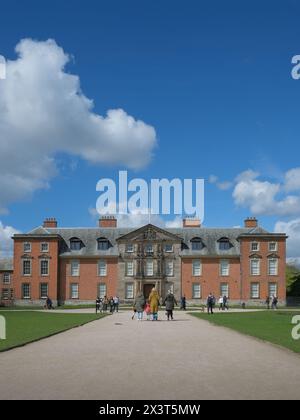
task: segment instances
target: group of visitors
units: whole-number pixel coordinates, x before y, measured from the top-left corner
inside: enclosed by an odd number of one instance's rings
[[[271,306],[271,309],[277,309],[278,299],[275,295],[272,295],[270,298],[268,295],[265,302],[267,306],[267,309],[270,309]]]
[[[111,313],[118,312],[119,310],[119,297],[117,296],[112,297],[108,298],[107,296],[102,297],[104,298],[97,297],[96,302],[96,312],[104,313],[109,311]]]
[[[219,307],[219,311],[222,310],[224,311],[225,309],[229,310],[228,299],[228,298],[225,294],[224,296],[220,296],[219,300],[218,301]]]
[[[138,292],[134,302],[132,319],[136,319],[136,316],[139,321],[143,321],[144,312],[147,320],[158,321],[158,309],[160,305],[160,297],[155,287],[154,287],[151,292],[147,300],[145,298],[142,292]],[[173,320],[173,311],[176,304],[177,306],[177,301],[169,289],[167,296],[163,302],[166,308],[166,312],[167,320]]]
[[[207,310],[208,314],[213,314],[213,308],[214,308],[216,304],[216,300],[215,296],[211,293],[210,293],[207,298]],[[220,296],[219,300],[218,298],[219,310],[225,310],[225,309],[229,310],[228,299],[228,298],[225,294],[224,296]]]

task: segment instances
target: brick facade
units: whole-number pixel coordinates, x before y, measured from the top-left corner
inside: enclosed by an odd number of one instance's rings
[[[16,304],[43,304],[46,293],[55,303],[92,303],[99,294],[110,296],[118,295],[123,302],[131,302],[138,290],[142,290],[146,295],[155,284],[163,298],[168,290],[172,290],[178,300],[184,294],[189,302],[204,303],[210,291],[218,298],[222,294],[227,294],[231,303],[258,303],[264,301],[269,294],[276,294],[280,302],[284,304],[286,297],[285,272],[286,256],[286,235],[270,233],[259,227],[256,219],[250,218],[245,221],[245,227],[237,229],[212,229],[203,227],[195,221],[185,220],[182,228],[162,229],[149,224],[138,229],[118,228],[114,218],[110,217],[102,220],[97,228],[58,228],[56,219],[46,219],[43,226],[37,228],[26,234],[14,235],[14,270],[9,288],[13,290],[13,299]],[[0,289],[4,288],[0,270]]]

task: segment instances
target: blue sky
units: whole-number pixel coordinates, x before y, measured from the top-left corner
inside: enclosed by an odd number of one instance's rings
[[[205,209],[205,224],[209,226],[238,226],[247,215],[256,215],[264,226],[272,230],[278,222],[289,224],[300,216],[296,210],[281,210],[291,203],[283,200],[291,194],[297,208],[299,188],[286,188],[286,174],[292,169],[299,168],[299,112],[300,82],[291,78],[291,58],[300,52],[300,6],[298,1],[226,1],[166,0],[159,2],[143,0],[87,1],[61,2],[15,1],[5,2],[1,5],[0,52],[7,60],[15,61],[18,56],[14,49],[21,39],[30,38],[37,42],[52,39],[73,59],[66,65],[65,72],[79,76],[83,94],[94,101],[94,113],[104,115],[108,109],[122,109],[128,114],[154,128],[156,132],[155,144],[151,149],[153,157],[148,165],[128,172],[130,177],[157,178],[206,178]],[[54,161],[51,168],[56,168],[56,174],[48,177],[41,187],[32,187],[28,192],[6,200],[0,219],[2,225],[25,231],[38,224],[47,216],[56,216],[62,226],[76,225],[89,226],[95,223],[88,210],[94,206],[98,196],[94,188],[99,178],[117,176],[118,170],[127,168],[122,161],[115,163],[92,162],[80,153],[53,149],[48,153]],[[249,190],[266,186],[268,194],[273,185],[280,185],[278,192],[265,207],[250,205],[257,199]],[[234,196],[238,175],[249,169],[257,174],[241,178],[243,183]],[[225,190],[218,188],[217,182],[208,182],[210,175],[218,176],[220,183],[230,182]],[[14,149],[16,154],[35,147],[25,142]],[[1,129],[0,116],[0,143],[8,141]],[[31,124],[27,117],[25,124]]]

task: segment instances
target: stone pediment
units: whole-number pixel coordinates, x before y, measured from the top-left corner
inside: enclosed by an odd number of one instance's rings
[[[121,236],[116,240],[120,242],[133,241],[160,241],[179,242],[183,241],[181,237],[151,224],[149,224],[142,227],[132,231],[129,233]]]

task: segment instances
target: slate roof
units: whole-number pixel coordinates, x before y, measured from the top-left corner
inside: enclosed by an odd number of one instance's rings
[[[13,259],[11,258],[2,258],[4,259],[0,259],[0,271],[13,271]]]
[[[110,256],[115,257],[119,256],[119,252],[117,239],[124,235],[137,230],[141,228],[102,228],[98,227],[94,228],[47,228],[39,227],[27,233],[27,235],[15,235],[16,237],[21,236],[58,236],[62,238],[62,245],[60,251],[60,256],[69,257],[93,257]],[[183,243],[182,256],[217,256],[232,257],[240,255],[240,244],[238,238],[241,236],[249,236],[253,235],[260,236],[280,236],[285,234],[273,234],[260,227],[252,228],[204,228],[206,227],[194,228],[189,227],[187,228],[167,228],[163,230],[181,238]],[[69,250],[70,238],[79,238],[84,244],[80,251]],[[111,245],[109,249],[101,251],[97,249],[97,239],[102,237],[107,238]],[[198,251],[192,250],[191,241],[194,237],[199,237],[205,245],[203,249]],[[232,246],[229,250],[219,250],[219,245],[218,241],[222,238],[228,238]]]

